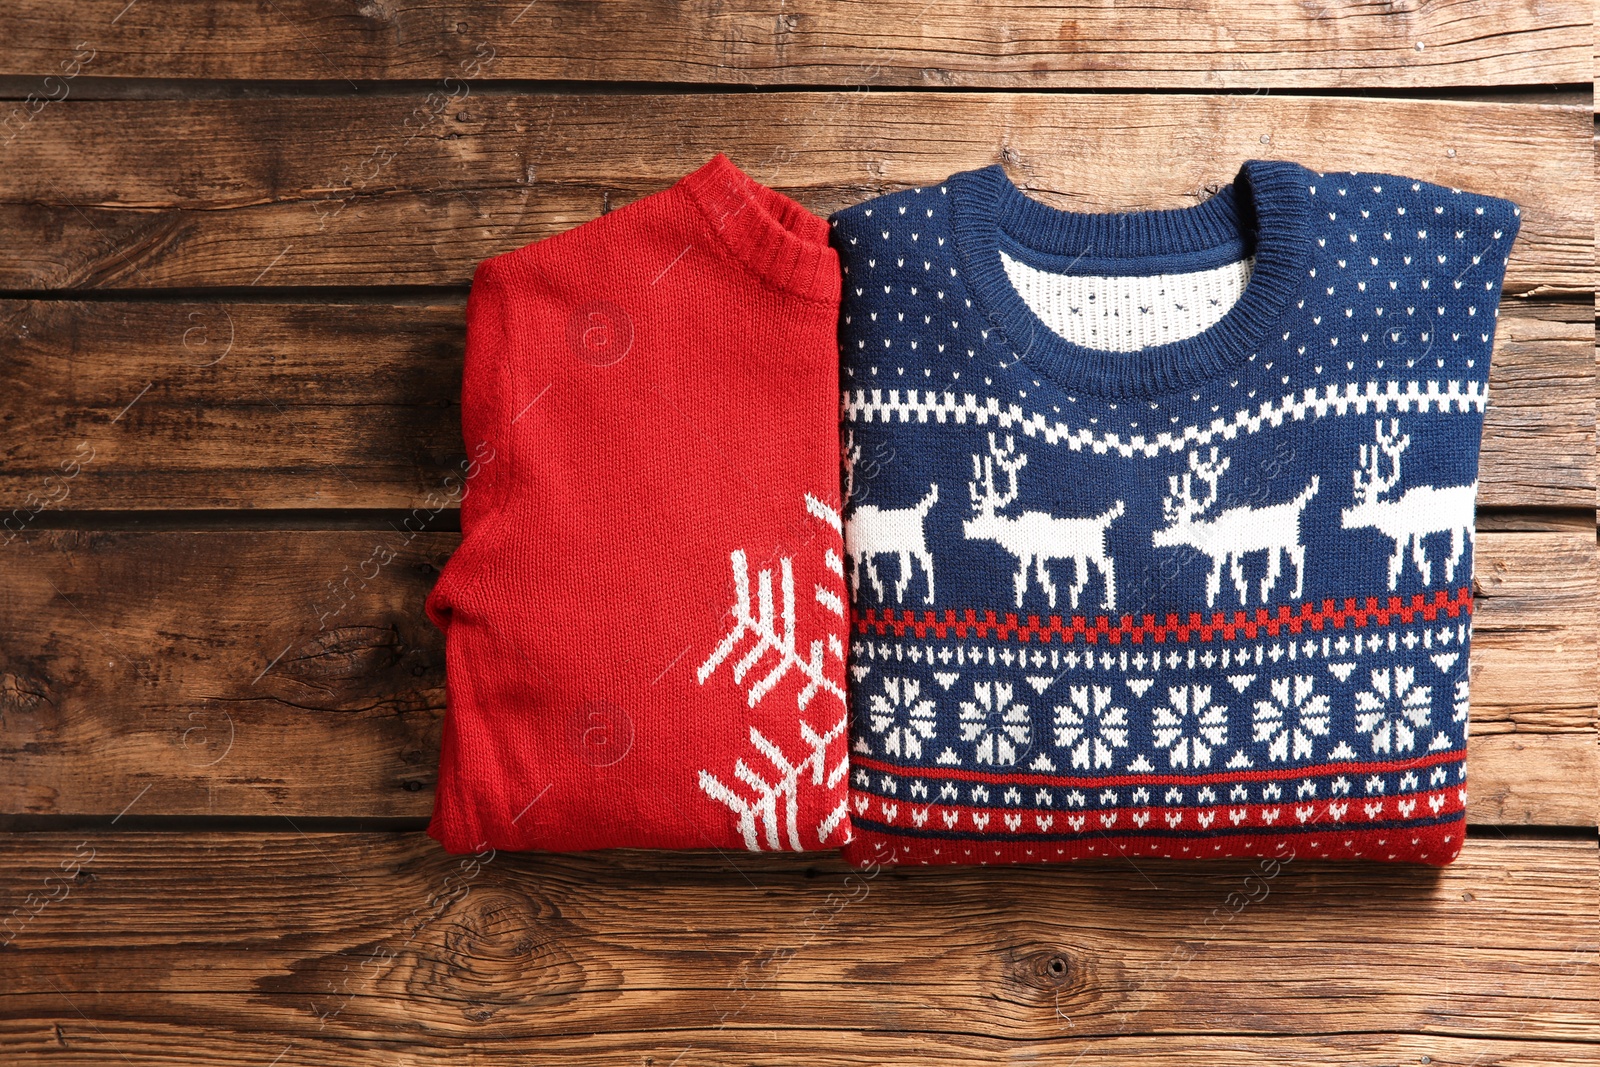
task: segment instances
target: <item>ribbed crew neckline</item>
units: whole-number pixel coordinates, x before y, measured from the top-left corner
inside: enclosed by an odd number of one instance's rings
[[[675,185],[695,204],[729,252],[773,286],[798,296],[838,306],[842,286],[837,252],[829,245],[829,224],[792,199],[755,181],[743,172],[724,153],[717,153],[710,161],[678,181]]]
[[[1234,182],[1193,207],[1138,212],[1080,213],[1053,208],[1021,193],[999,164],[954,175],[948,181],[955,252],[975,302],[1019,358],[1069,391],[1115,398],[1139,397],[1191,387],[1225,374],[1257,350],[1306,277],[1312,248],[1307,187],[1310,172],[1292,161],[1245,160]],[[1188,338],[1133,351],[1094,350],[1068,341],[1050,329],[1014,288],[999,256],[1000,248],[1059,273],[1145,275],[1191,271],[1254,252],[1255,263],[1241,297],[1215,325]]]

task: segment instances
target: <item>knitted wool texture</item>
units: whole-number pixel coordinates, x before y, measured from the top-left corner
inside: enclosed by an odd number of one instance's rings
[[[427,601],[427,613],[446,635],[448,707],[431,832],[450,851],[627,847],[809,850],[836,847],[846,839],[845,594],[840,557],[836,326],[840,274],[825,221],[750,179],[720,155],[667,190],[479,266],[468,303],[461,420],[471,465],[462,507],[463,540]]]
[[[852,601],[852,859],[932,863],[1051,861],[1111,855],[1345,857],[1447,864],[1463,841],[1474,498],[1490,353],[1503,274],[1520,218],[1512,202],[1382,173],[1318,173],[1291,162],[1247,161],[1233,184],[1194,208],[1126,214],[1060,212],[1021,194],[997,165],[839,211],[831,220],[845,275],[840,333],[847,478],[846,544]]]

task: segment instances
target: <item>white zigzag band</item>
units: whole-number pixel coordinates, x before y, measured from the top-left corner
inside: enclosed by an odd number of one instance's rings
[[[1165,452],[1177,452],[1282,425],[1287,418],[1298,422],[1313,417],[1437,411],[1441,413],[1482,413],[1487,405],[1487,387],[1479,382],[1429,382],[1389,382],[1329,384],[1321,391],[1307,388],[1301,395],[1289,394],[1276,402],[1264,401],[1256,413],[1240,410],[1230,418],[1218,417],[1207,427],[1187,426],[1179,433],[1163,431],[1152,439],[1139,433],[1124,441],[1117,432],[1101,433],[1085,428],[1073,429],[1038,412],[1025,413],[1019,404],[1002,405],[998,399],[915,390],[883,389],[845,391],[841,411],[848,421],[926,422],[986,425],[990,423],[1078,451],[1088,448],[1101,455],[1113,451],[1128,459],[1136,455],[1153,458]]]

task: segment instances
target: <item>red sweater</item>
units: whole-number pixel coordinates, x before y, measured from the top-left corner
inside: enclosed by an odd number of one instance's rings
[[[785,196],[756,184],[721,154],[671,187],[559,235],[482,263],[468,305],[461,420],[470,463],[462,505],[463,540],[426,603],[429,616],[446,634],[448,707],[431,835],[453,852],[493,849],[581,850],[607,847],[832,849],[848,840],[844,675],[847,628],[839,514],[836,324],[841,282],[826,223]]]

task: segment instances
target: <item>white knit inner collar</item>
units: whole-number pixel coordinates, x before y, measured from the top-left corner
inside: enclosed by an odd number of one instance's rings
[[[1004,269],[1021,299],[1050,329],[1068,342],[1090,349],[1129,352],[1193,337],[1214,325],[1241,299],[1255,262],[1253,256],[1205,270],[1180,273],[1118,276],[1052,273],[1017,260],[1001,248],[1000,256]]]

